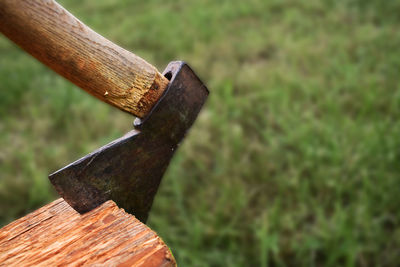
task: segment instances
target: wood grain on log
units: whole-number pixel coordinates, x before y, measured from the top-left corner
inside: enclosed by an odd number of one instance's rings
[[[114,202],[109,201],[97,208],[83,215],[76,212],[61,198],[0,229],[0,266],[63,266],[67,265],[126,266],[176,266],[175,261],[169,249],[159,237],[149,228],[131,215],[118,208]]]
[[[53,0],[0,0],[0,31],[6,36],[47,66],[97,98],[133,115],[143,117],[148,113],[167,87],[169,81],[151,65],[139,57],[116,45],[95,32],[85,25]]]

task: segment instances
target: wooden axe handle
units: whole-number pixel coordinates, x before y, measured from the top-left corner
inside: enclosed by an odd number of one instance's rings
[[[95,32],[85,25],[53,0],[0,0],[0,31],[6,36],[43,63],[78,86],[99,99],[133,115],[143,117],[148,113],[167,87],[169,81],[151,65],[136,55],[116,45]]]

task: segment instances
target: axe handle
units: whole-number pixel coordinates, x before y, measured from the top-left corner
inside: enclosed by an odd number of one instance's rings
[[[167,87],[169,81],[151,65],[136,55],[118,46],[95,32],[85,25],[53,0],[0,0],[0,31],[6,36],[33,56],[56,72],[99,99],[133,115],[143,117],[148,113]]]

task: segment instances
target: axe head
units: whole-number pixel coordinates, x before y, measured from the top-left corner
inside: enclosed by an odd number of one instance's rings
[[[122,137],[57,171],[49,176],[51,182],[62,197],[79,213],[84,213],[93,209],[108,200],[114,200],[119,207],[134,215],[141,221],[145,222],[162,177],[174,153],[188,130],[195,120],[208,95],[208,90],[187,64],[177,61],[169,64],[163,74],[170,80],[168,88],[149,114],[143,119],[136,119],[134,123],[134,129]]]

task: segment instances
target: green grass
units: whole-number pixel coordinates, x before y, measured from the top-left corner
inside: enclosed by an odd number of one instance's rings
[[[167,242],[181,266],[398,266],[400,262],[400,135],[400,1],[347,0],[342,1],[292,0],[170,1],[62,0],[62,4],[95,30],[153,63],[162,70],[170,60],[185,59],[208,84],[211,94],[207,104],[170,166],[161,186],[148,223]],[[0,38],[0,223],[4,224],[48,202],[56,196],[47,179],[47,174],[130,130],[131,118],[97,101],[45,68],[5,39]]]

